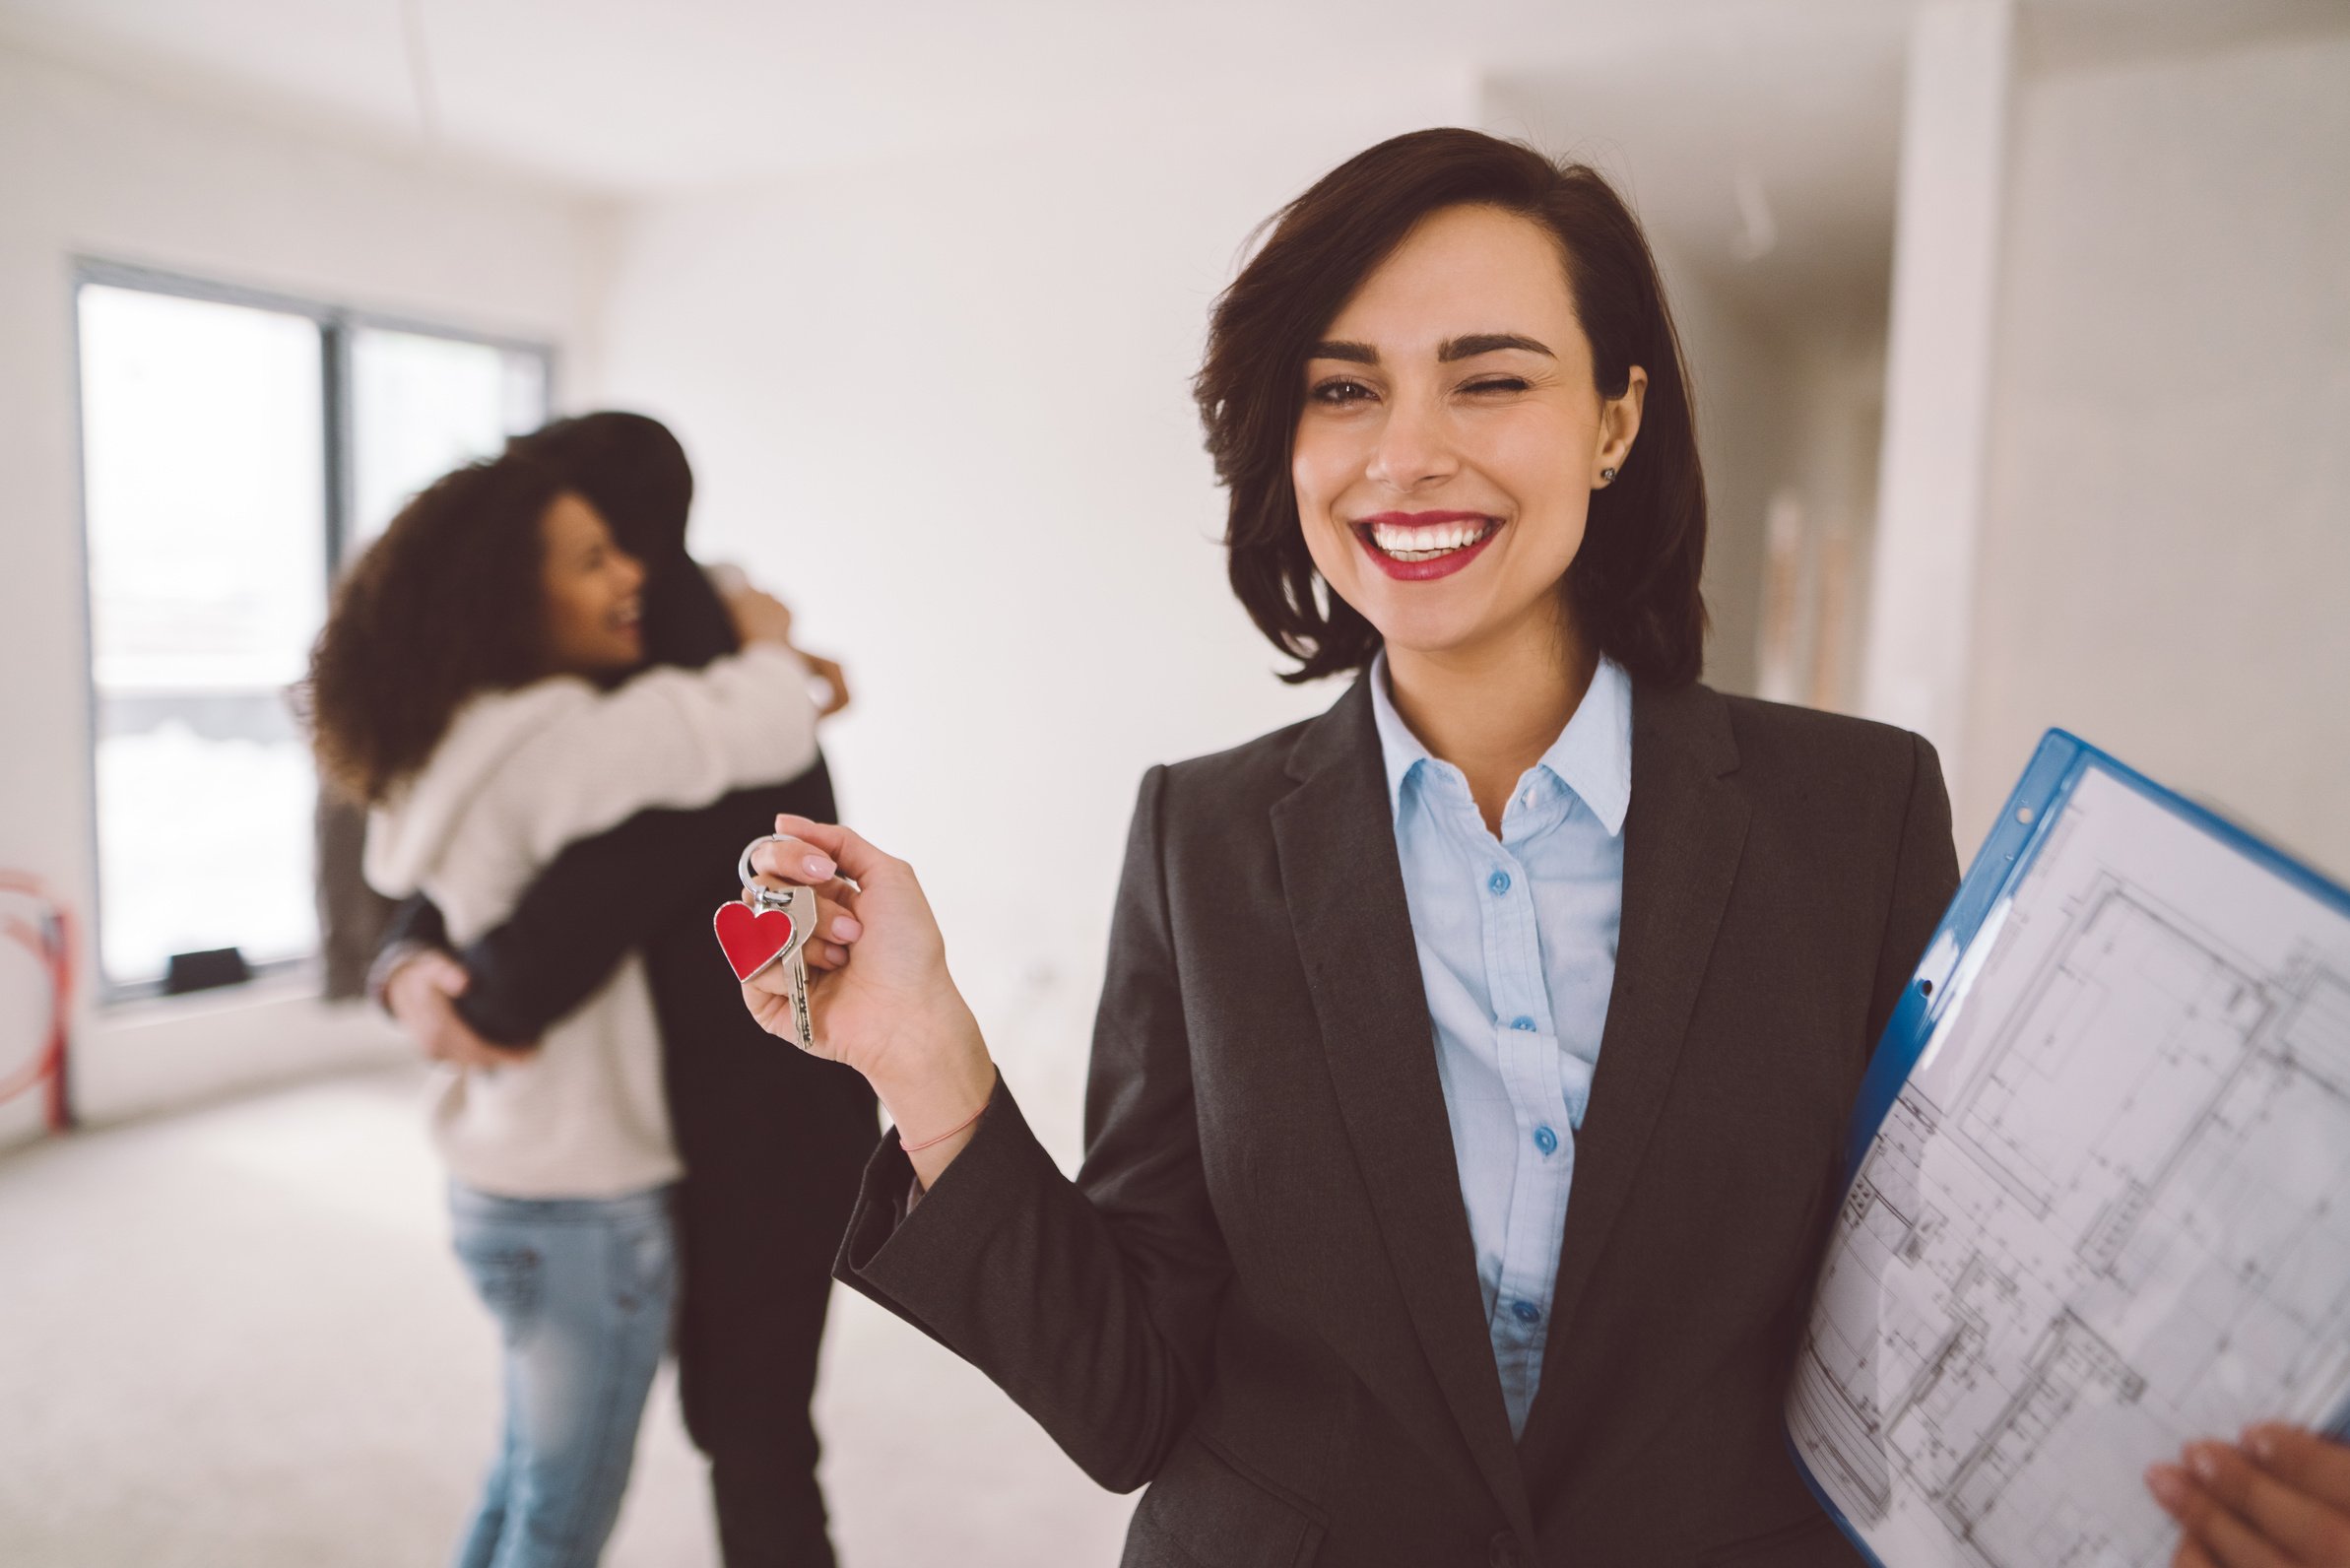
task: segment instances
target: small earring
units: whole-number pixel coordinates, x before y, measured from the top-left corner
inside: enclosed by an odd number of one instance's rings
[[[1618,469],[1614,467],[1609,467],[1601,470],[1600,476],[1602,483],[1611,483],[1617,475]]]

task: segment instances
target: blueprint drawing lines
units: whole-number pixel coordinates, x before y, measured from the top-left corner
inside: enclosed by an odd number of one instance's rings
[[[1839,1212],[1789,1402],[1790,1430],[1819,1484],[1887,1560],[2001,1568],[2166,1563],[2177,1536],[2143,1492],[2140,1470],[2192,1437],[2232,1434],[2252,1418],[2322,1419],[2350,1397],[2350,922],[2314,901],[2245,938],[2219,936],[2192,917],[2225,865],[2166,862],[2160,824],[2190,831],[2132,793],[2091,790],[2092,774],[2022,884],[1968,996],[1953,1002],[1885,1120]]]

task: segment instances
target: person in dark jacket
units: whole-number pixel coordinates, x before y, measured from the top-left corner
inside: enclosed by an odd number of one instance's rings
[[[1355,682],[1321,717],[1144,775],[1129,840],[1092,1048],[1083,1169],[1069,1180],[1036,1140],[957,988],[915,872],[844,827],[786,817],[752,860],[764,880],[812,885],[862,930],[811,958],[817,1051],[868,1073],[896,1124],[870,1164],[837,1273],[988,1374],[1105,1486],[1145,1487],[1125,1544],[1127,1568],[1851,1568],[1862,1559],[1807,1490],[1783,1436],[1782,1401],[1840,1182],[1845,1130],[1870,1053],[1959,882],[1947,798],[1933,749],[1900,729],[1716,692],[1702,684],[1705,496],[1680,352],[1655,265],[1633,214],[1597,171],[1464,129],[1399,136],[1343,163],[1288,207],[1214,310],[1197,395],[1228,502],[1228,574],[1242,605],[1305,677],[1351,672]],[[2350,1562],[2350,1454],[2309,1434],[2252,1434],[2148,1477],[2187,1532],[2181,1568]],[[1027,897],[1049,897],[1055,823],[1017,817],[967,826]],[[745,1003],[779,1029],[786,998],[767,974],[744,987]]]
[[[374,989],[429,1055],[487,1063],[531,1044],[546,1027],[594,993],[626,951],[642,951],[664,1045],[664,1078],[675,1139],[685,1167],[677,1218],[684,1271],[677,1344],[685,1426],[708,1460],[721,1545],[728,1568],[811,1568],[833,1561],[816,1470],[819,1447],[809,1409],[830,1288],[829,1266],[878,1132],[874,1093],[855,1073],[779,1046],[742,1013],[731,972],[710,935],[710,911],[736,892],[734,857],[781,812],[836,815],[830,778],[822,759],[787,784],[738,791],[699,811],[651,811],[565,850],[536,881],[505,923],[451,956],[437,910],[416,898],[395,915],[375,968]],[[681,444],[658,421],[626,413],[599,413],[559,422],[513,444],[555,468],[607,518],[620,545],[646,566],[642,622],[649,661],[696,669],[737,646],[727,606],[684,546],[693,480]],[[810,660],[833,687],[832,707],[846,699],[837,665]]]

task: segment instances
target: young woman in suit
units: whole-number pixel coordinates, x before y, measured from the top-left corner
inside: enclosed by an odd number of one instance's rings
[[[841,829],[784,817],[756,869],[825,891],[816,1003],[821,1049],[866,1073],[898,1126],[870,1166],[837,1272],[990,1374],[1106,1486],[1148,1485],[1126,1546],[1129,1565],[1849,1564],[1859,1561],[1799,1480],[1780,1431],[1780,1398],[1839,1178],[1839,1143],[1866,1058],[1958,881],[1944,788],[1931,748],[1897,729],[1719,694],[1700,684],[1705,498],[1675,333],[1639,225],[1598,174],[1467,130],[1402,136],[1350,160],[1291,205],[1215,309],[1198,397],[1229,502],[1230,580],[1260,627],[1311,676],[1363,672],[1328,713],[1221,754],[1149,770],[1130,837],[1093,1050],[1083,1171],[1067,1181],[1033,1138],[946,969],[943,944],[910,869]],[[1005,874],[1034,873],[1041,850],[1005,824]],[[755,978],[745,1001],[777,1023],[777,985]]]

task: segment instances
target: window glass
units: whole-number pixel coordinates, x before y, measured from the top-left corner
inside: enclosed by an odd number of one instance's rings
[[[160,977],[171,953],[236,946],[253,963],[300,955],[315,947],[310,826],[315,787],[307,751],[287,707],[285,688],[300,677],[325,605],[325,529],[322,329],[306,316],[90,284],[80,291],[85,500],[96,721],[100,960],[108,982],[131,985]]]
[[[498,452],[508,435],[536,429],[545,421],[547,401],[546,361],[543,355],[412,332],[359,327],[352,333],[353,496],[352,539],[357,546],[374,538],[415,492],[454,467]]]
[[[83,427],[94,674],[101,688],[213,690],[280,686],[298,678],[324,609],[326,544],[322,443],[323,359],[318,323],[298,315],[95,285],[81,290]]]

